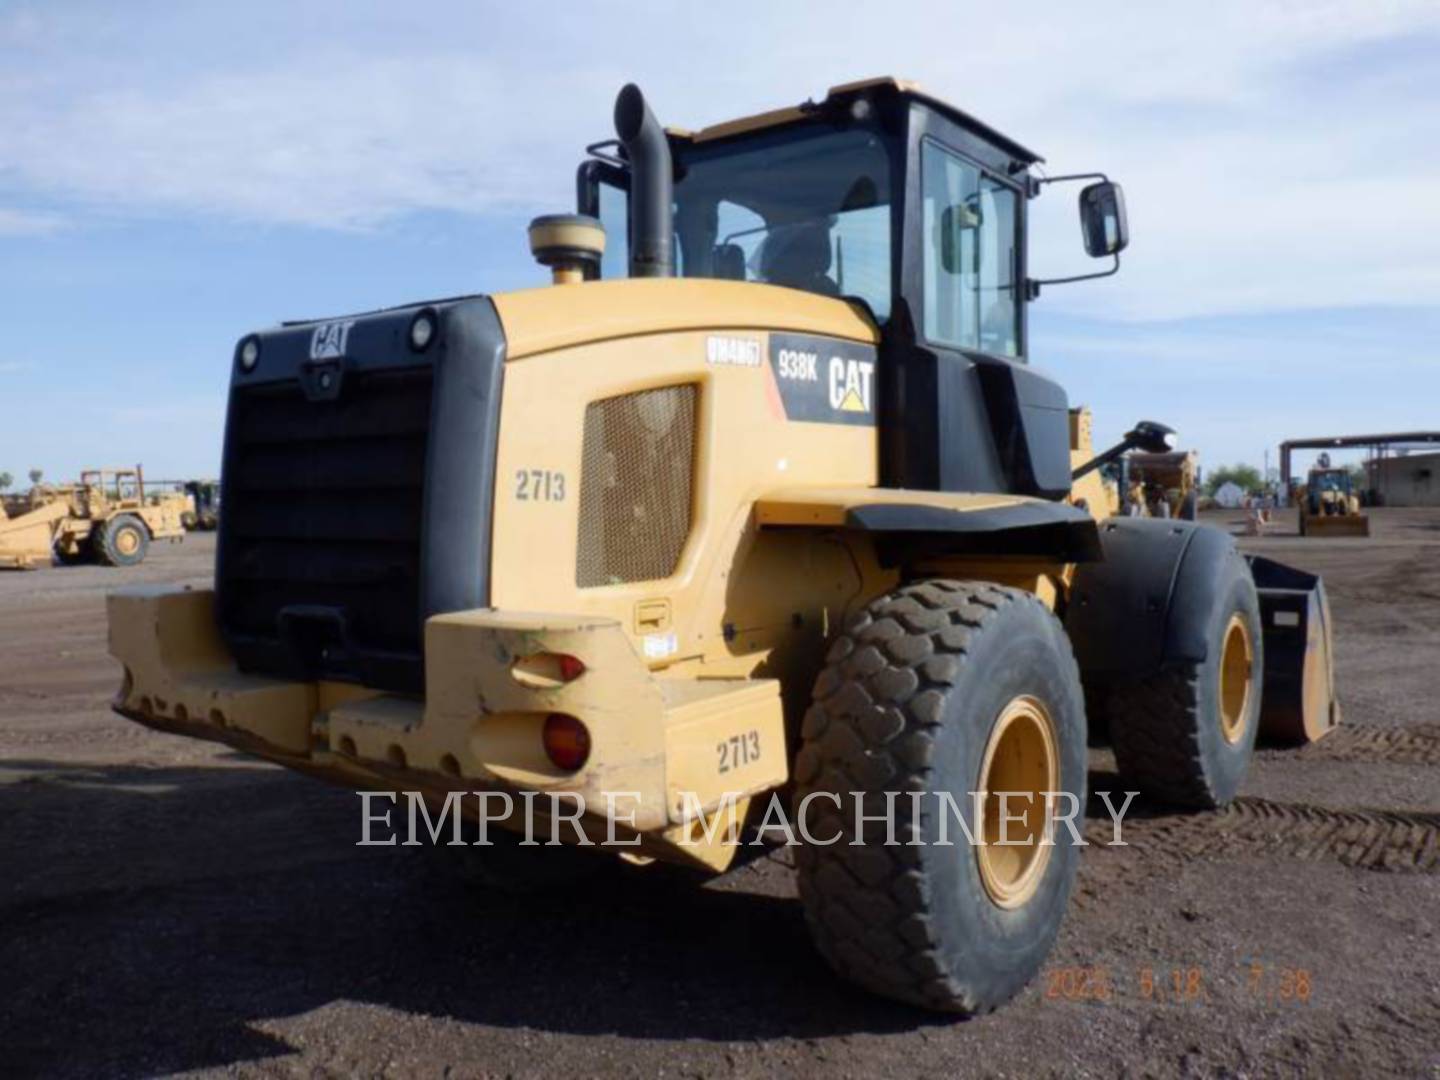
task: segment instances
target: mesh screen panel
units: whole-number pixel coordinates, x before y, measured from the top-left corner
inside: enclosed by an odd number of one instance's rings
[[[637,392],[591,403],[585,414],[579,514],[577,586],[590,587],[662,579],[674,573],[691,527],[697,392],[694,383]]]

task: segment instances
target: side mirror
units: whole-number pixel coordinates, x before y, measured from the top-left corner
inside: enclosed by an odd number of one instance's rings
[[[1131,431],[1126,433],[1125,439],[1137,449],[1147,453],[1164,453],[1174,450],[1177,440],[1175,430],[1157,422],[1141,420]]]
[[[1106,180],[1089,185],[1079,193],[1079,207],[1086,252],[1093,257],[1114,256],[1128,246],[1128,228],[1123,191],[1118,183]]]
[[[982,219],[978,208],[962,204],[951,204],[943,210],[939,224],[941,263],[946,273],[954,275],[967,268],[962,266],[962,237],[964,233],[976,230],[980,227]]]
[[[1116,461],[1129,450],[1137,449],[1150,453],[1163,453],[1174,449],[1177,440],[1174,430],[1165,425],[1150,421],[1140,421],[1134,428],[1126,433],[1123,440],[1072,471],[1072,481],[1076,480],[1090,472]]]

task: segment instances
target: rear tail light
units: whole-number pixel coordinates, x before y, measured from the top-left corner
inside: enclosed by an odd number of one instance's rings
[[[569,772],[577,771],[587,762],[591,747],[589,731],[580,720],[567,714],[551,713],[546,718],[543,729],[543,744],[547,756],[556,767]]]
[[[585,673],[586,665],[574,655],[541,652],[517,659],[511,669],[512,677],[523,686],[533,689],[549,689],[570,683]]]

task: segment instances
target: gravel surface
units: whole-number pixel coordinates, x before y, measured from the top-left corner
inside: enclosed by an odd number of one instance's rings
[[[664,868],[628,869],[553,897],[520,901],[465,890],[417,849],[358,847],[358,798],[210,744],[149,732],[107,711],[119,667],[105,655],[104,590],[128,581],[206,582],[213,557],[213,536],[158,547],[139,569],[66,568],[0,575],[0,1072],[10,1075],[128,1076],[178,1072],[305,1075],[778,1075],[1440,1075],[1440,511],[1379,510],[1371,540],[1245,539],[1246,547],[1324,574],[1333,604],[1345,728],[1305,752],[1261,748],[1240,800],[1226,812],[1182,819],[1136,803],[1123,848],[1087,848],[1076,895],[1047,971],[1010,1005],[989,1017],[962,1023],[874,1000],[833,980],[808,943],[785,855],[772,855],[710,882]],[[1091,790],[1119,790],[1109,753],[1092,750]],[[1109,838],[1104,816],[1087,826],[1093,841]]]

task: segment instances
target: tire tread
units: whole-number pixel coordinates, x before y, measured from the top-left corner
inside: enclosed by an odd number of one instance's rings
[[[795,806],[810,792],[928,791],[936,736],[943,717],[944,693],[964,672],[972,642],[1008,605],[1030,603],[1051,614],[1032,593],[986,582],[927,580],[906,584],[878,598],[853,617],[829,649],[829,664],[817,680],[815,698],[804,719],[802,746],[796,762]],[[830,800],[814,800],[809,817],[811,834],[821,840],[841,829],[846,838],[828,847],[804,845],[797,849],[799,888],[809,929],[820,953],[845,978],[877,993],[930,1008],[974,1015],[994,1010],[1003,1000],[982,1000],[976,989],[948,973],[931,911],[931,889],[916,847],[903,846],[916,830],[904,799],[896,799],[896,846],[849,847],[851,803],[838,810]],[[1059,637],[1078,686],[1079,673],[1063,632]],[[866,813],[884,809],[881,801]]]

